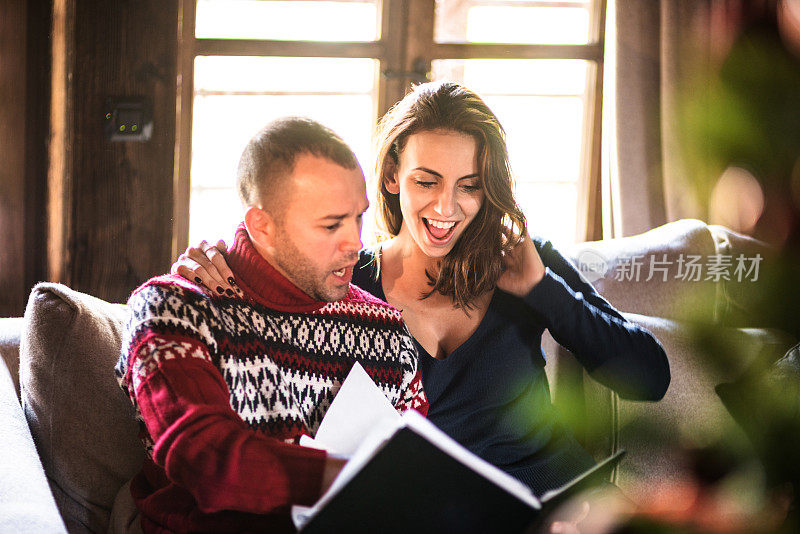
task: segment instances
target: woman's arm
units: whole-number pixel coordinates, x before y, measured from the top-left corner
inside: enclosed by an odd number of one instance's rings
[[[660,343],[645,329],[627,320],[597,292],[561,254],[548,241],[526,242],[525,261],[529,266],[528,281],[536,274],[540,275],[539,281],[531,284],[518,283],[518,291],[530,288],[522,297],[534,313],[546,326],[557,342],[572,352],[593,378],[614,390],[624,398],[639,400],[660,400],[664,395],[671,379],[667,357]],[[511,270],[520,271],[511,263]],[[504,289],[499,280],[498,287]]]

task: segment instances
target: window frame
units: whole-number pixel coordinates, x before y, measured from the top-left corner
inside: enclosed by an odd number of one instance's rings
[[[174,206],[172,253],[175,258],[187,247],[189,231],[192,113],[194,94],[194,59],[201,55],[369,58],[379,61],[378,93],[376,117],[381,117],[396,102],[404,96],[410,83],[424,79],[435,60],[462,59],[580,59],[588,62],[581,157],[582,162],[578,185],[577,228],[579,240],[602,239],[601,166],[602,103],[604,41],[607,0],[591,0],[590,36],[587,44],[556,45],[552,44],[444,43],[434,42],[435,0],[382,0],[380,4],[381,34],[379,40],[368,42],[336,42],[195,38],[196,0],[180,0],[178,24],[179,57],[178,64],[178,92],[176,102],[177,121],[173,186]]]

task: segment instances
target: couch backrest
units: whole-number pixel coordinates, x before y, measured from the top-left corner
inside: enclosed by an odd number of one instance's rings
[[[664,225],[639,235],[622,238],[582,243],[567,248],[564,252],[602,295],[620,311],[663,318],[701,322],[715,322],[718,314],[720,285],[710,274],[711,270],[709,266],[717,252],[716,244],[708,226],[700,220],[686,219]]]
[[[22,405],[57,504],[70,532],[106,531],[112,505],[119,488],[141,468],[144,455],[131,403],[117,384],[114,371],[120,352],[122,328],[128,312],[124,305],[112,304],[54,283],[41,283],[33,288],[27,305],[20,349],[20,376]]]

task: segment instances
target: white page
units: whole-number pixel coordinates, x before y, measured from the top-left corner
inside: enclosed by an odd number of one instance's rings
[[[395,421],[401,417],[384,394],[373,381],[361,365],[357,361],[353,366],[327,411],[313,439],[313,446],[324,449],[330,453],[347,457],[351,456],[374,427],[384,420]]]
[[[355,362],[323,418],[314,438],[305,435],[301,436],[300,445],[326,450],[329,454],[341,457],[351,457],[369,434],[377,427],[385,428],[400,419],[399,414],[360,364]],[[305,522],[312,508],[295,505],[292,509],[293,520],[298,528]],[[344,480],[340,473],[329,491],[342,485]],[[348,462],[342,472],[347,472]]]

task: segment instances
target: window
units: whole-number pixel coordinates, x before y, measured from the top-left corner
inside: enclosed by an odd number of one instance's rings
[[[483,97],[506,128],[511,163],[517,183],[517,197],[528,218],[530,231],[564,244],[593,235],[584,232],[595,227],[599,164],[599,89],[602,83],[602,28],[605,4],[602,0],[348,0],[325,1],[223,0],[182,0],[179,154],[176,185],[175,253],[188,241],[221,237],[220,229],[230,229],[243,216],[233,184],[238,158],[248,139],[271,118],[293,114],[309,116],[333,128],[353,147],[369,179],[373,161],[371,141],[376,120],[404,95],[412,82],[445,78],[464,83]],[[371,241],[375,222],[368,212],[363,233],[365,244]]]

